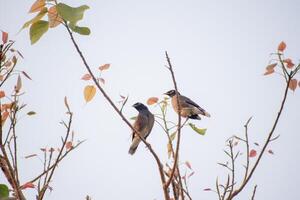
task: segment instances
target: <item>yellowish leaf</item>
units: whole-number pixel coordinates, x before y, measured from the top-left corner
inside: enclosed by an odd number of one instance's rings
[[[110,64],[103,64],[105,65],[101,65],[99,68],[100,71],[106,70],[110,68]]]
[[[48,11],[49,27],[52,28],[56,27],[57,26],[63,22],[62,18],[59,15],[57,11],[56,6],[51,6],[53,7],[50,7]]]
[[[289,83],[289,89],[293,90],[294,92],[296,90],[297,86],[297,79],[292,79]]]
[[[148,105],[152,105],[158,102],[159,99],[156,97],[152,97],[148,99],[147,102]]]
[[[84,89],[84,97],[86,102],[87,102],[91,101],[93,97],[94,97],[96,92],[96,88],[92,85],[87,85]]]
[[[45,0],[38,0],[36,1],[35,1],[33,5],[31,7],[29,11],[29,13],[32,13],[40,11],[44,8],[45,4]]]
[[[172,153],[172,144],[170,143],[168,143],[167,148],[168,154],[168,158],[170,158]]]

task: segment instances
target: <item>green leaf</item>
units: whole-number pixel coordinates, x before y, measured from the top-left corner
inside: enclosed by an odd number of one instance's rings
[[[48,31],[49,27],[49,23],[48,21],[40,20],[36,22],[31,25],[30,30],[30,36],[31,44],[33,44],[37,42],[42,36],[42,35]]]
[[[201,135],[205,135],[207,129],[204,128],[204,129],[199,128],[194,125],[195,124],[189,123],[189,126],[196,132]]]
[[[8,198],[9,196],[9,190],[7,186],[3,184],[0,184],[0,199],[4,198]]]
[[[85,11],[86,10],[90,8],[86,5],[83,5],[79,7],[72,7],[67,5],[63,3],[58,3],[56,7],[57,7],[57,11],[60,16],[65,20],[73,23],[74,24],[75,24],[80,20],[82,19]]]
[[[82,35],[89,35],[90,33],[90,29],[87,27],[81,27],[74,25],[76,24],[70,23],[69,22],[69,26],[71,30]]]
[[[44,16],[47,12],[48,11],[46,7],[44,7],[34,18],[28,21],[22,26],[21,30],[30,26],[30,24],[34,23],[38,21],[42,18],[44,17]]]
[[[26,114],[30,116],[32,115],[35,115],[37,113],[33,111],[31,111]]]
[[[137,116],[133,116],[135,117],[131,117],[130,120],[136,120],[137,118]]]
[[[175,139],[177,132],[178,131],[175,132],[170,135],[171,142],[172,141]]]

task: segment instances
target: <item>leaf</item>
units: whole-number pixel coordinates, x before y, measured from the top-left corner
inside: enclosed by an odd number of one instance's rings
[[[37,114],[35,113],[37,112],[32,111],[31,111],[26,114],[30,116]]]
[[[194,175],[195,172],[194,171],[192,172],[188,175],[188,179],[189,178]]]
[[[21,190],[29,188],[35,188],[35,186],[32,182],[28,182],[26,183],[21,186],[20,187]]]
[[[72,141],[68,141],[66,144],[66,149],[69,150],[73,148],[73,146]]]
[[[31,158],[37,156],[37,154],[33,154],[25,156],[25,159]]]
[[[45,0],[37,0],[31,7],[29,11],[29,13],[32,13],[40,11],[44,8],[45,4]]]
[[[20,92],[22,86],[22,82],[21,77],[19,74],[17,81],[17,83],[15,87],[15,92],[18,93]]]
[[[287,64],[286,66],[288,66],[286,67],[290,69],[293,68],[295,65],[290,58],[286,58],[288,59],[284,59],[283,62]]]
[[[202,190],[206,191],[212,191],[212,189],[210,188],[206,188]]]
[[[296,90],[297,86],[297,79],[291,79],[289,83],[289,89],[293,90],[294,92]]]
[[[147,102],[148,105],[152,105],[158,102],[159,99],[156,97],[152,97],[148,99]]]
[[[110,68],[110,64],[103,64],[105,65],[101,65],[99,68],[100,71],[106,70]]]
[[[279,51],[283,52],[286,48],[286,44],[283,40],[278,46],[278,51]]]
[[[5,122],[9,115],[9,113],[10,112],[6,111],[2,113],[1,122],[2,126],[3,126]]]
[[[249,154],[250,159],[251,158],[256,156],[257,154],[256,150],[252,149]]]
[[[197,128],[194,124],[190,123],[189,122],[189,126],[196,132],[201,135],[205,135],[207,129],[203,128],[205,129]]]
[[[191,171],[192,169],[191,164],[187,161],[186,160],[185,164]]]
[[[105,80],[103,78],[99,78],[99,81],[103,84],[105,84]]]
[[[175,139],[177,132],[178,131],[175,132],[170,135],[171,142],[172,141]]]
[[[167,146],[168,158],[170,158],[172,153],[172,144],[170,143],[168,143]]]
[[[96,88],[92,85],[87,85],[84,89],[84,97],[86,102],[87,102],[91,101],[93,97],[94,97],[96,92]]]
[[[2,32],[2,40],[3,44],[7,43],[8,37],[8,33],[3,31]]]
[[[3,199],[10,197],[9,196],[9,188],[4,184],[0,184],[0,199],[4,198]]]
[[[40,20],[36,22],[31,25],[30,30],[30,36],[31,44],[33,44],[37,42],[43,35],[44,34],[48,31],[49,27],[49,23],[48,21]]]
[[[268,153],[272,154],[273,156],[274,154],[274,153],[271,149],[267,151],[269,152]]]
[[[30,76],[24,71],[22,71],[22,74],[27,78],[30,80],[32,80]]]
[[[69,26],[71,30],[82,35],[89,35],[90,33],[90,29],[87,27],[81,27],[76,25],[72,23],[69,23]]]
[[[5,96],[5,92],[1,90],[0,93],[0,98],[6,97]]]
[[[267,71],[272,70],[274,70],[275,66],[276,68],[277,63],[272,63],[274,64],[269,64],[266,68]]]
[[[89,80],[93,77],[89,74],[85,74],[84,77],[83,75],[81,79],[84,80]]]
[[[25,23],[24,24],[21,29],[21,30],[28,27],[32,24],[38,21],[43,18],[46,13],[47,13],[48,9],[45,7],[43,7],[41,11],[32,19],[28,21]]]
[[[51,6],[53,7],[50,7],[48,11],[48,15],[49,27],[52,28],[56,27],[57,26],[63,22],[62,18],[59,15],[57,11],[56,6]]]
[[[57,7],[57,11],[58,13],[63,19],[72,23],[75,24],[80,20],[82,19],[85,11],[86,10],[90,8],[86,5],[83,5],[79,7],[72,7],[67,5],[63,3],[58,3],[56,7]]]
[[[260,145],[256,142],[253,143],[257,146],[258,146]]]
[[[131,117],[130,120],[136,120],[137,118],[137,116],[133,116],[135,117]]]

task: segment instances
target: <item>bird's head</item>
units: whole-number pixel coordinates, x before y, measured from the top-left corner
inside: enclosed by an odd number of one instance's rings
[[[136,103],[132,106],[137,109],[136,110],[140,111],[143,110],[148,110],[148,108],[143,104],[139,102]]]
[[[176,95],[176,91],[174,90],[170,90],[167,92],[163,94],[170,96],[168,97],[172,97]]]

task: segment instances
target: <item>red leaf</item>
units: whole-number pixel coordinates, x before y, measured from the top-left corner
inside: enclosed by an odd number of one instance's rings
[[[287,68],[291,69],[291,67],[292,69],[294,65],[295,65],[290,58],[286,58],[288,59],[284,59],[283,62],[285,62],[287,64]]]
[[[257,154],[256,150],[252,149],[250,152],[249,157],[255,157]]]
[[[90,80],[92,76],[90,74],[86,74],[80,79],[85,80]]]
[[[21,190],[29,188],[34,188],[35,186],[32,182],[28,182],[26,183],[20,187]]]
[[[205,191],[211,191],[211,188],[204,188],[206,189],[202,189]]]
[[[0,98],[6,97],[5,96],[5,92],[1,90],[0,93]]]
[[[192,169],[191,164],[187,161],[186,160],[185,164],[191,171]]]
[[[152,97],[147,100],[147,104],[150,105],[157,103],[158,100],[160,100],[156,97]]]
[[[69,150],[73,148],[72,141],[68,141],[66,144],[66,149]]]
[[[110,65],[111,64],[103,64],[105,65],[101,65],[99,68],[100,72],[101,71],[109,69]]]
[[[272,154],[273,156],[274,154],[274,153],[271,149],[267,151],[269,152],[268,153]]]
[[[292,79],[289,83],[289,89],[293,90],[294,92],[296,90],[297,86],[297,79]]]
[[[2,32],[2,40],[3,44],[7,43],[8,37],[8,33],[3,31]]]
[[[286,44],[283,40],[278,46],[278,51],[279,51],[283,52],[286,48]]]

